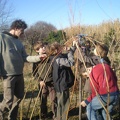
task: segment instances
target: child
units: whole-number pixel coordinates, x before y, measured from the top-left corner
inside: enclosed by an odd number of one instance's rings
[[[90,67],[100,63],[105,63],[109,65],[110,65],[110,61],[108,57],[107,58],[108,50],[108,49],[106,45],[102,44],[96,44],[94,51],[94,55],[89,55],[91,54],[87,55],[81,50],[81,53],[82,57],[81,57],[79,52],[78,57],[78,58],[81,64],[80,63],[81,67],[80,65],[80,71],[83,76],[82,72],[83,74],[86,70],[85,67],[83,63],[83,60],[84,60],[86,67]],[[90,85],[89,84],[89,80],[86,79],[85,86],[84,87],[84,91],[88,93],[91,93]],[[81,49],[80,47],[79,49]],[[82,58],[83,56],[83,59]]]
[[[81,102],[81,104],[83,107],[87,106],[87,116],[89,120],[97,120],[96,110],[100,110],[102,114],[102,118],[105,120],[106,120],[106,113],[102,105],[103,104],[105,107],[106,108],[108,102],[108,112],[109,114],[112,110],[113,106],[117,103],[118,99],[119,90],[118,89],[117,82],[117,78],[114,72],[110,67],[108,64],[104,63],[99,63],[101,64],[98,64],[91,69],[90,76],[91,93],[91,94],[86,100]],[[96,90],[98,94],[98,96],[97,97]],[[108,101],[109,99],[109,103]],[[101,103],[102,101],[102,104]]]
[[[63,49],[61,45],[59,43],[55,42],[51,44],[50,48],[50,52],[52,56],[51,55],[52,60],[53,74],[53,79],[56,92],[57,98],[57,116],[56,120],[66,120],[67,118],[67,113],[70,102],[69,104],[69,89],[74,83],[74,76],[70,67],[74,65],[74,58],[73,53],[74,55],[75,48],[74,46],[70,48],[69,52],[66,54],[62,54],[61,51]]]
[[[96,45],[95,49],[94,50],[94,54],[98,57],[98,61],[97,65],[96,65],[91,68],[89,68],[90,78],[90,82],[91,94],[86,100],[81,102],[81,104],[83,107],[87,106],[87,116],[89,120],[96,120],[98,119],[96,114],[98,113],[95,111],[100,111],[102,115],[99,114],[100,118],[106,120],[106,113],[102,105],[103,104],[105,107],[106,108],[108,102],[108,113],[110,113],[111,112],[113,107],[118,100],[118,96],[119,92],[117,84],[117,78],[114,72],[110,66],[110,62],[108,58],[107,59],[108,48],[104,45]],[[98,92],[98,97],[97,95]],[[107,95],[109,94],[110,96]],[[108,101],[109,98],[109,103]],[[102,101],[102,104],[101,103]]]
[[[54,88],[52,74],[52,69],[48,66],[50,66],[50,61],[46,59],[45,60],[43,59],[44,60],[36,64],[33,64],[33,76],[38,79],[39,85],[38,83],[39,87],[39,90],[41,90],[40,97],[41,103],[40,107],[41,111],[40,116],[41,114],[41,119],[44,119],[48,117],[47,114],[48,111],[47,106],[47,96],[49,95],[52,106],[51,107],[53,114],[53,119],[55,118],[56,114],[56,106],[57,108],[56,99],[56,94]],[[46,54],[46,50],[49,46],[50,45],[46,45],[42,42],[40,41],[34,44],[34,50],[39,54]]]

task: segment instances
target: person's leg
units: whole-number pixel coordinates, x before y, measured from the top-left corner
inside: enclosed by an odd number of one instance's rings
[[[113,107],[113,105],[110,105],[107,111],[108,112],[108,116],[107,115],[106,111],[104,109],[101,109],[102,116],[104,120],[107,120],[108,119],[108,120],[113,120],[111,119],[110,112],[112,110]],[[107,118],[108,117],[108,118]]]
[[[0,120],[3,120],[3,114],[1,110],[0,113]]]
[[[8,76],[4,77],[3,78],[3,92],[4,90],[3,96],[3,100],[0,105],[0,108],[1,116],[5,113],[10,111],[12,107],[12,104],[14,96],[14,85],[15,87],[14,77],[12,76],[6,77]]]
[[[16,120],[17,118],[17,116],[19,105],[24,95],[24,80],[23,75],[19,75],[14,77],[16,82],[15,81],[14,94],[14,98],[13,102],[12,107],[9,113],[8,120],[11,119],[9,120],[13,119],[11,120]]]
[[[103,120],[102,112],[100,108],[99,110],[96,110],[96,114],[97,120]]]
[[[62,114],[61,99],[62,101],[62,93],[58,92],[56,92],[57,98],[57,115],[56,120],[61,120]]]
[[[58,104],[57,109],[57,120],[67,120],[67,115],[70,101],[69,98],[69,90],[70,89],[66,90],[60,93],[57,92],[57,106]]]
[[[97,112],[95,111],[102,109],[100,110],[104,110],[102,112],[102,116],[105,120],[106,119],[105,116],[106,118],[106,113],[102,105],[101,104],[102,101],[102,103],[105,107],[107,103],[107,96],[101,96],[98,98],[97,96],[93,98],[91,102],[87,105],[87,116],[89,120],[96,120],[97,118],[97,113],[96,115]],[[114,101],[114,97],[112,96],[110,96],[110,104]],[[101,102],[99,101],[101,100]]]
[[[41,92],[42,91],[40,95],[40,99],[41,103],[40,108],[41,106],[40,110],[41,108],[41,118],[46,118],[47,116],[47,102],[48,90],[47,86],[42,87],[42,88]]]
[[[87,114],[88,120],[97,120],[98,118],[98,110],[103,109],[103,106],[101,105],[101,101],[103,105],[106,106],[106,103],[102,101],[104,100],[100,99],[103,97],[99,97],[99,99],[97,96],[93,98],[91,102],[87,105]],[[99,114],[99,118],[102,118],[102,116],[103,115]]]
[[[13,105],[10,111],[8,116],[8,120],[17,120],[17,117],[19,105],[21,101],[21,99],[19,99],[16,97],[14,97]]]
[[[112,118],[110,114],[112,112],[113,108],[118,102],[119,99],[117,95],[115,96],[110,96],[110,106],[109,104],[108,108],[106,108],[108,111],[109,117],[108,115],[109,120],[113,119]],[[102,111],[102,115],[104,119],[105,120],[106,120],[107,116],[107,114],[105,110],[103,108]],[[104,100],[103,101],[106,101],[104,99],[108,100],[107,99],[107,97],[102,99]],[[105,102],[107,103],[107,101]]]
[[[53,84],[52,86],[48,86],[49,94],[50,100],[52,105],[51,106],[53,114],[53,119],[56,118],[57,110],[57,99],[55,90]]]
[[[69,95],[69,89],[68,89],[64,91],[63,90],[62,102],[61,106],[62,104],[62,120],[67,120],[68,114],[68,112],[69,108],[68,110],[70,102]]]
[[[90,103],[88,104],[86,110],[87,108],[87,116],[88,120],[97,120],[97,116],[96,111],[92,108],[94,107],[93,104]]]

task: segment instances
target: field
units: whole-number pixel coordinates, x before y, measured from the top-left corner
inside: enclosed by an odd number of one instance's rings
[[[37,83],[33,78],[31,72],[32,68],[32,64],[26,63],[24,68],[25,88],[25,97],[21,103],[20,105],[18,117],[18,120],[37,120],[39,119],[40,107],[39,108],[40,102],[38,94],[39,93]],[[71,120],[84,120],[88,119],[86,118],[85,109],[83,108],[79,108],[79,103],[80,99],[79,94],[80,96],[79,87],[79,81],[76,81],[76,85],[70,89],[71,101],[71,102],[68,115],[68,119]],[[119,113],[116,111],[119,111],[119,107],[117,106],[114,110],[115,113],[113,115],[114,120],[118,120],[119,118]],[[48,110],[49,118],[46,120],[52,120],[52,113],[50,109],[50,102],[48,97]],[[2,94],[3,91],[2,86],[2,80],[0,83],[0,100],[1,102],[3,97]],[[85,98],[87,94],[85,94],[82,90],[81,95],[82,93],[82,99],[84,99]],[[118,82],[118,83],[120,87],[120,78]],[[83,112],[79,112],[79,109],[83,110],[81,111]],[[78,115],[81,114],[81,117]]]

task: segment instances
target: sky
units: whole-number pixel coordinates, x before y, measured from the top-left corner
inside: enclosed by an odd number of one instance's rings
[[[13,7],[14,11],[13,10],[13,15],[12,17],[16,19],[23,19],[28,25],[29,26],[33,25],[37,22],[39,21],[43,21],[49,24],[49,23],[53,25],[58,29],[64,29],[64,28],[79,24],[80,25],[95,25],[100,24],[104,21],[109,21],[107,20],[113,21],[117,19],[117,18],[120,19],[120,0],[8,0],[10,5]]]

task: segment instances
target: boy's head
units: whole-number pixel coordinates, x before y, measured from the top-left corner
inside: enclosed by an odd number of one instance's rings
[[[45,50],[46,44],[45,46],[44,42],[40,41],[36,41],[38,42],[35,42],[33,47],[35,51],[39,54],[45,54],[46,52],[46,48]]]
[[[96,56],[100,56],[102,58],[106,57],[108,53],[108,47],[104,44],[98,44],[95,46],[94,53]]]
[[[50,47],[50,51],[51,55],[56,55],[56,54],[61,52],[62,48],[62,45],[59,44],[61,43],[55,42],[51,44]]]
[[[83,77],[89,77],[90,72],[91,73],[93,66],[89,67],[86,68],[86,69],[82,74]]]

